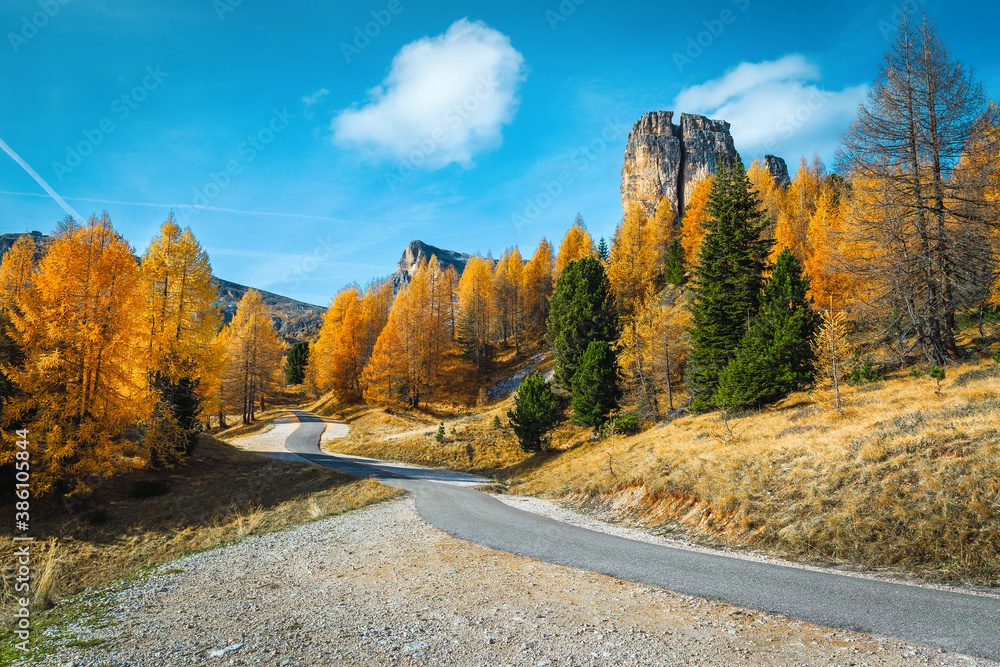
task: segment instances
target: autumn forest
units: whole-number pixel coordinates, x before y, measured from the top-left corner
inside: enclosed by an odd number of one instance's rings
[[[761,407],[800,387],[833,385],[864,368],[866,354],[878,348],[885,363],[919,362],[940,370],[971,353],[956,334],[964,324],[995,326],[1000,301],[999,157],[1000,135],[997,112],[968,68],[953,59],[928,23],[902,27],[854,124],[844,132],[835,169],[804,156],[789,182],[778,182],[762,160],[724,165],[697,181],[684,211],[675,216],[665,200],[650,213],[637,205],[626,210],[611,239],[594,239],[579,216],[557,245],[544,238],[529,253],[510,246],[498,259],[474,255],[461,272],[427,257],[399,293],[385,280],[347,287],[331,298],[319,336],[290,357],[258,292],[249,290],[226,325],[218,307],[209,258],[189,228],[182,229],[171,215],[139,257],[106,215],[61,222],[43,253],[25,236],[4,256],[0,274],[0,418],[5,439],[0,464],[12,465],[14,430],[27,427],[43,445],[34,458],[33,478],[39,493],[83,493],[99,478],[127,468],[171,466],[191,451],[201,429],[225,426],[230,420],[251,423],[287,380],[303,384],[311,396],[410,409],[470,407],[487,403],[500,359],[525,361],[555,351],[554,391],[579,399],[572,376],[594,364],[610,364],[612,401],[596,410],[593,427],[626,413],[647,426],[689,410],[735,411]],[[565,357],[562,317],[587,324],[612,313],[614,333],[574,341],[579,350]],[[759,377],[762,369],[786,369],[766,387],[746,387],[745,377]],[[595,302],[569,283],[579,290],[607,291]],[[573,401],[569,419],[585,410]]]

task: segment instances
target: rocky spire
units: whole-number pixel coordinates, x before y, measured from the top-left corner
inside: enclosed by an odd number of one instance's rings
[[[709,119],[700,115],[681,114],[679,126],[673,123],[674,111],[655,111],[644,114],[635,124],[628,138],[625,151],[621,190],[623,210],[627,211],[635,202],[641,204],[648,215],[652,215],[661,199],[666,196],[675,214],[683,212],[694,182],[703,176],[714,172],[718,158],[731,165],[740,158],[730,133],[730,125],[727,121]]]
[[[772,155],[765,155],[764,160],[764,166],[771,175],[775,182],[779,186],[790,186],[792,181],[789,174],[786,162],[782,158]]]

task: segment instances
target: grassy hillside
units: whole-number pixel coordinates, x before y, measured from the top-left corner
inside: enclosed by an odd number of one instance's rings
[[[527,462],[508,470],[514,492],[543,494],[601,506],[662,529],[678,526],[730,544],[767,547],[800,559],[906,570],[933,578],[970,580],[1000,585],[1000,397],[1000,373],[993,363],[956,368],[937,394],[932,380],[904,376],[846,390],[844,412],[831,409],[829,396],[794,395],[776,408],[728,422],[716,414],[684,417],[631,438],[607,441],[577,447],[534,465]]]
[[[726,421],[717,413],[681,417],[632,437],[592,441],[589,430],[565,426],[554,434],[552,450],[530,457],[519,450],[509,428],[494,428],[494,414],[505,424],[510,401],[445,422],[447,435],[443,444],[436,441],[438,419],[417,413],[387,412],[370,408],[342,412],[354,427],[350,438],[335,443],[338,450],[492,474],[508,482],[511,492],[558,498],[663,532],[680,531],[703,542],[764,549],[800,560],[898,570],[934,579],[965,580],[1000,586],[1000,368],[990,360],[951,368],[938,393],[934,380],[900,371],[880,382],[844,388],[844,410],[838,414],[828,393],[797,393],[770,409]]]

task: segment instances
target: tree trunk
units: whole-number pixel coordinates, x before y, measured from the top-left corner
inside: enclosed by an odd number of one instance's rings
[[[670,356],[669,330],[664,333],[664,345],[665,371],[665,377],[668,396],[668,405],[671,413],[674,409],[672,394],[671,369]]]

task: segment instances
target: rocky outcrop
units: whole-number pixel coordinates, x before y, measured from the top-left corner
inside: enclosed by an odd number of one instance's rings
[[[292,343],[299,341],[316,339],[322,326],[326,308],[306,303],[263,290],[257,289],[263,301],[270,309],[272,322],[276,332],[287,342]],[[230,322],[235,315],[239,302],[250,287],[215,277],[218,298],[216,303],[222,311],[225,323]]]
[[[735,148],[729,122],[688,114],[681,114],[679,126],[673,123],[674,111],[656,111],[644,114],[634,125],[626,143],[621,190],[623,210],[627,212],[635,203],[640,204],[648,215],[652,215],[660,201],[665,197],[670,204],[675,215],[683,212],[695,181],[714,172],[719,159],[730,165],[741,159]]]
[[[783,158],[772,155],[765,155],[764,160],[764,166],[770,174],[777,185],[786,187],[791,185],[791,180],[786,163]]]
[[[387,279],[393,286],[396,293],[410,281],[416,273],[422,260],[436,257],[443,269],[454,267],[457,274],[461,275],[467,263],[471,259],[471,255],[443,249],[427,244],[419,240],[414,240],[407,245],[398,264],[399,270],[389,275]]]
[[[0,258],[17,242],[19,238],[26,235],[29,236],[36,246],[36,259],[40,258],[51,239],[49,236],[44,235],[37,231],[33,231],[29,234],[17,233],[8,233],[0,235]]]
[[[265,304],[269,306],[276,332],[285,340],[292,343],[302,340],[314,340],[319,334],[326,308],[302,302],[263,290],[258,289]],[[220,279],[216,277],[215,281],[218,294],[217,303],[221,310],[226,323],[232,320],[240,300],[250,287]],[[40,258],[51,241],[51,237],[32,231],[30,235],[38,250],[37,257]],[[0,258],[23,234],[0,234]]]

